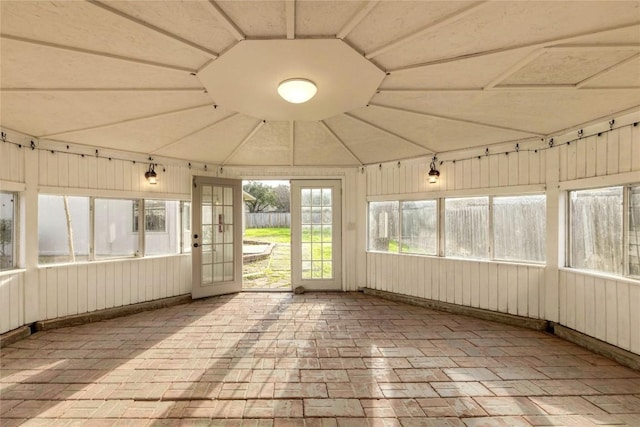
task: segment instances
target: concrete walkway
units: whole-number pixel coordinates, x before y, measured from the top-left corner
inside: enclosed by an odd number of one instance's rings
[[[640,374],[556,337],[539,332],[393,302],[357,293],[247,293],[208,299],[88,325],[41,332],[1,350],[0,425],[101,426],[324,426],[443,426],[462,427],[497,426],[640,426]]]
[[[269,259],[243,264],[243,289],[266,289],[291,290],[291,245],[287,243],[277,243]]]

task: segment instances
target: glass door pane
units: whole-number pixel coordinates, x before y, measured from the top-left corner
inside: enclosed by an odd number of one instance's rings
[[[303,286],[310,289],[341,289],[340,264],[341,260],[340,251],[341,246],[340,237],[341,228],[340,223],[341,218],[340,201],[340,181],[292,181],[292,266],[294,286]]]
[[[197,177],[194,192],[193,250],[194,276],[194,295],[198,293],[204,296],[240,291],[241,285],[241,235],[241,227],[236,226],[241,223],[242,205],[236,202],[241,200],[241,181],[233,180]]]

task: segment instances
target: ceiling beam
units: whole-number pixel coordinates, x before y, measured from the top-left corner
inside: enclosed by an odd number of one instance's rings
[[[640,21],[635,23],[616,26],[593,31],[579,33],[564,37],[552,39],[548,39],[544,41],[528,43],[506,47],[456,56],[415,64],[408,65],[388,70],[391,73],[404,72],[426,67],[469,59],[481,57],[528,48],[548,48],[560,44],[576,41],[584,37],[589,36],[598,35],[640,26]]]
[[[577,83],[576,86],[578,88],[582,88],[582,87],[605,74],[606,74],[622,66],[627,64],[640,58],[640,53],[637,53],[619,62],[608,67],[585,79]]]
[[[89,93],[114,92],[116,93],[121,92],[132,93],[139,92],[143,93],[148,92],[202,92],[206,89],[195,87],[193,88],[0,88],[0,92],[17,93]]]
[[[434,153],[435,151],[428,147],[426,147],[420,144],[406,138],[391,131],[374,124],[370,122],[360,118],[350,113],[343,113],[347,116],[366,125],[386,134],[404,141],[429,153]]]
[[[264,120],[260,120],[259,122],[251,131],[233,150],[223,161],[221,164],[222,166],[226,165],[231,158],[254,136],[265,124],[267,122]]]
[[[69,51],[77,53],[95,56],[122,61],[148,66],[186,73],[195,73],[196,70],[183,67],[149,61],[102,52],[84,49],[51,43],[14,36],[6,34],[0,34],[0,38],[4,39],[51,48]]]
[[[538,85],[507,85],[497,86],[489,89],[477,88],[391,88],[387,89],[383,88],[377,90],[377,93],[477,93],[497,91],[506,92],[531,91],[537,91],[576,90],[576,84],[540,84]],[[584,87],[578,88],[582,91],[597,90],[629,90],[640,89],[640,87],[628,86],[620,86],[618,87],[598,87],[590,88]]]
[[[295,0],[286,0],[285,4],[286,10],[286,38],[291,40],[295,38],[295,22],[296,18],[295,5]]]
[[[348,152],[360,165],[364,164],[360,158],[355,154],[337,134],[322,120],[318,123],[320,123],[324,130]]]
[[[490,89],[496,86],[501,82],[505,80],[545,53],[545,49],[537,49],[530,53],[510,67],[495,78],[486,85],[483,89]]]
[[[371,59],[396,47],[401,44],[406,43],[429,32],[438,30],[440,28],[454,21],[462,18],[477,11],[480,8],[490,3],[486,0],[472,4],[465,8],[456,11],[439,19],[432,23],[413,32],[399,38],[385,45],[380,47],[365,55],[366,59]]]
[[[96,0],[85,0],[89,3],[106,11],[145,28],[155,32],[169,39],[180,43],[211,58],[218,58],[218,53],[212,51],[202,46],[148,23]]]
[[[206,104],[174,110],[151,114],[151,115],[144,116],[97,125],[81,128],[72,129],[44,135],[37,136],[39,138],[50,138],[75,133],[86,131],[108,128],[124,124],[138,121],[142,121],[165,116],[168,116],[202,108],[212,107],[212,104]]]
[[[482,88],[379,88],[375,93],[438,93],[442,92],[463,93],[479,93],[485,90]]]
[[[618,43],[612,43],[610,44],[565,44],[549,46],[545,48],[550,50],[565,51],[588,50],[603,51],[614,51],[629,50],[636,51],[640,50],[640,44]]]
[[[173,141],[155,149],[150,154],[154,154],[161,150],[162,150],[181,142],[185,139],[192,136],[211,128],[216,126],[239,114],[234,112],[233,113],[205,126],[195,130]]]
[[[235,23],[231,20],[217,3],[213,0],[209,0],[209,4],[211,5],[210,11],[211,10],[215,16],[215,17],[236,40],[240,41],[246,39],[246,37]]]
[[[336,38],[340,39],[344,39],[366,16],[373,10],[380,0],[373,0],[365,3],[361,9],[340,29],[336,35]]]
[[[526,130],[502,126],[486,123],[446,116],[427,113],[419,111],[373,103],[371,103],[370,106],[389,110],[411,114],[434,119],[449,121],[468,124],[496,129],[516,132],[523,133],[535,136],[545,136],[543,134]]]

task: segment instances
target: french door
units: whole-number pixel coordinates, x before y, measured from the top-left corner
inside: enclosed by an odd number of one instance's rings
[[[303,285],[306,290],[342,290],[341,247],[341,180],[292,180],[291,183],[292,283],[293,288]]]
[[[238,180],[204,177],[194,177],[194,184],[192,200],[192,299],[242,291],[242,181]]]

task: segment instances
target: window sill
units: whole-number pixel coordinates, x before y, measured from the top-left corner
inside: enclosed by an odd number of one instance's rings
[[[0,271],[0,277],[13,275],[23,273],[27,272],[26,271],[26,269],[22,268],[11,268],[13,269],[9,269]]]
[[[605,280],[609,280],[614,281],[632,284],[635,285],[640,285],[640,278],[628,277],[629,276],[616,275],[616,274],[590,270],[579,269],[570,267],[562,267],[558,269],[561,271],[573,273]]]
[[[386,255],[412,257],[436,259],[445,261],[445,260],[469,262],[474,262],[492,264],[521,266],[541,268],[545,268],[547,263],[541,263],[522,261],[496,260],[477,258],[448,257],[444,257],[435,255],[418,254],[391,252],[375,251],[368,250],[367,254],[379,254]]]

